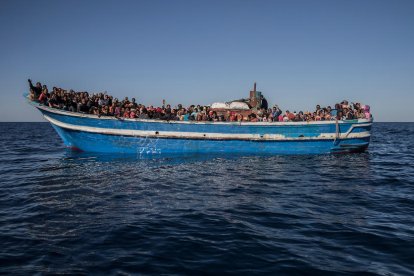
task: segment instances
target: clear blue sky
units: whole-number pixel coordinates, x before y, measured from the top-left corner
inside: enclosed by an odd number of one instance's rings
[[[303,1],[290,0],[186,1],[10,1],[0,0],[0,121],[42,121],[40,113],[27,105],[21,95],[27,91],[27,78],[53,86],[90,91],[105,91],[117,97],[135,96],[140,103],[160,105],[164,98],[171,104],[204,104],[247,97],[254,81],[272,104],[277,103],[284,110],[313,110],[316,104],[331,105],[344,99],[370,104],[377,121],[413,121],[412,108],[414,101],[414,1],[349,0]]]

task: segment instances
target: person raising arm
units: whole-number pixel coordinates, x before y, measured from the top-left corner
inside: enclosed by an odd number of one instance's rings
[[[35,87],[34,84],[33,86],[31,79],[28,79],[30,90],[33,91],[34,97],[34,99],[38,99],[42,92],[42,86],[40,82],[37,82]]]

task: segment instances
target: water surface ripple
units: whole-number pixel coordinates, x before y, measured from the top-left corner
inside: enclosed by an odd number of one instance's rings
[[[85,154],[66,150],[52,128],[47,123],[1,123],[0,154],[0,272],[9,274],[58,273],[82,274],[91,273],[122,274],[134,273],[153,274],[216,274],[220,273],[279,274],[347,274],[362,273],[385,275],[414,275],[414,168],[414,123],[374,123],[370,150],[364,154],[296,156],[168,156],[145,158],[140,156]]]

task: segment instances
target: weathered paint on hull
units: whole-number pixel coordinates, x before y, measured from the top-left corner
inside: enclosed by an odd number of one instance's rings
[[[320,154],[358,152],[366,150],[370,142],[371,128],[372,122],[367,120],[342,121],[337,124],[335,122],[305,123],[210,123],[184,122],[169,122],[149,120],[119,120],[112,118],[101,118],[91,115],[83,115],[37,106],[54,128],[68,147],[90,152],[149,154],[204,153],[235,153],[258,154]]]
[[[204,140],[182,139],[152,138],[129,137],[98,134],[93,134],[77,131],[66,130],[56,126],[54,126],[65,142],[67,146],[85,151],[96,152],[112,152],[142,154],[190,153],[227,153],[270,154],[316,154],[333,153],[356,152],[363,151],[368,147],[369,139],[354,139],[347,145],[356,145],[352,148],[341,148],[340,143],[335,147],[333,141],[300,141],[302,142],[282,141],[272,142],[248,141]]]

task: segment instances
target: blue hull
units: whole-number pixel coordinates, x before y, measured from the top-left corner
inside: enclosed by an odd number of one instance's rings
[[[42,106],[36,106],[59,134],[66,146],[84,151],[93,152],[147,154],[206,153],[235,153],[258,154],[318,154],[360,152],[367,149],[370,141],[372,120],[364,120],[319,122],[261,123],[240,123],[182,122],[170,122],[154,120],[145,120],[131,119],[121,120],[110,117],[100,118],[96,116],[67,112]]]

